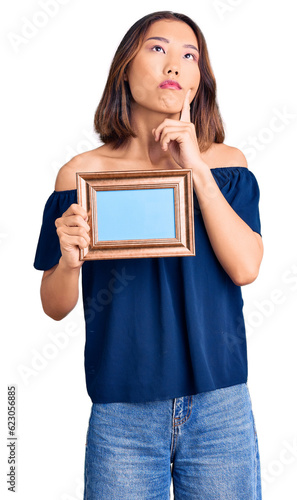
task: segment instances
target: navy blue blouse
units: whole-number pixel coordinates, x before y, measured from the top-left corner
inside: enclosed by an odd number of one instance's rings
[[[86,334],[84,358],[87,391],[93,403],[130,402],[142,402],[168,399],[195,394],[247,382],[247,352],[241,287],[234,284],[217,259],[211,245],[206,231],[196,195],[193,189],[196,256],[139,258],[86,261],[82,267],[82,284]],[[214,178],[222,193],[235,212],[256,232],[261,233],[259,210],[260,190],[254,174],[245,167],[211,168]],[[61,255],[55,222],[70,205],[77,202],[76,190],[52,192],[44,208],[43,220],[34,263],[35,269],[48,270],[58,263]]]

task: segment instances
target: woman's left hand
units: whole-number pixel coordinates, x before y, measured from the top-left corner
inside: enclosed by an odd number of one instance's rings
[[[166,118],[157,128],[152,130],[155,140],[160,142],[161,147],[165,151],[169,150],[174,160],[183,168],[193,168],[194,165],[199,165],[202,161],[201,155],[197,139],[195,125],[191,122],[190,115],[190,105],[189,96],[191,91],[189,90],[186,95],[181,113],[180,120],[174,120]]]

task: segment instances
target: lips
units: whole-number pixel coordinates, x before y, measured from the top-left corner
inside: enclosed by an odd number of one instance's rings
[[[171,80],[167,80],[163,82],[158,86],[161,88],[177,89],[180,90],[181,88],[181,87],[178,82]]]

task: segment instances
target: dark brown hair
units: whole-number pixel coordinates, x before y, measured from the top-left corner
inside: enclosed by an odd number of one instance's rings
[[[132,97],[128,82],[124,80],[124,72],[130,62],[138,52],[143,44],[144,38],[150,26],[155,22],[164,19],[183,21],[191,27],[197,38],[199,53],[198,63],[201,76],[198,90],[191,104],[191,120],[195,125],[198,143],[201,152],[206,151],[213,142],[221,143],[226,139],[223,124],[216,98],[216,81],[210,63],[206,42],[203,34],[195,22],[185,15],[167,11],[160,11],[145,16],[136,22],[127,32],[117,49],[111,64],[109,74],[103,94],[94,116],[94,129],[100,136],[102,142],[111,144],[113,149],[117,149],[128,141],[130,137],[137,137],[131,126],[131,104]]]

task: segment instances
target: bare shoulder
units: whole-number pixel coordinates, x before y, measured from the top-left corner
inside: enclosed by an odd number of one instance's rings
[[[225,167],[231,166],[238,167],[243,167],[248,168],[248,166],[246,158],[242,151],[235,147],[232,147],[224,144],[216,145],[222,147],[216,151],[220,151],[220,157]],[[262,255],[261,260],[263,256],[263,245],[262,236],[258,233],[254,231],[254,234],[260,248]]]
[[[75,156],[69,161],[61,167],[56,178],[55,189],[57,191],[69,190],[76,189],[76,172],[93,171],[99,171],[101,165],[100,156],[102,156],[98,153],[98,149],[89,151],[79,154]]]
[[[223,143],[219,144],[214,143],[211,147],[207,154],[208,163],[212,168],[221,167],[221,168],[228,167],[243,167],[248,168],[247,160],[245,156],[241,150],[235,147],[230,146]]]
[[[73,189],[75,188],[76,178],[76,172],[80,170],[81,159],[79,154],[77,155],[61,167],[59,171],[56,179],[55,188],[56,191],[61,191]]]
[[[224,145],[226,149],[226,154],[229,159],[228,163],[230,163],[230,166],[236,166],[248,168],[248,166],[246,158],[243,152],[239,149],[235,147]]]

